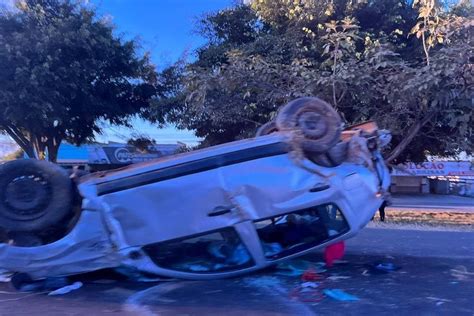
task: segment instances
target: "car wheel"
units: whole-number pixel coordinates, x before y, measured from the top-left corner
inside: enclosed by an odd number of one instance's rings
[[[278,131],[277,125],[276,125],[275,121],[272,121],[268,122],[259,127],[256,133],[256,137],[267,135]]]
[[[7,231],[14,232],[39,232],[53,226],[60,224],[71,211],[73,199],[73,185],[66,171],[62,168],[49,162],[32,159],[22,159],[5,163],[0,166],[0,227]]]
[[[279,130],[295,130],[301,133],[304,137],[301,144],[304,151],[312,153],[324,153],[339,141],[341,132],[341,119],[338,113],[327,103],[318,98],[312,97],[304,97],[292,101],[283,107],[279,112],[276,119],[276,125]]]

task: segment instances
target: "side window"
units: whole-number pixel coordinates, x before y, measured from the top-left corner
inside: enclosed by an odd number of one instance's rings
[[[250,254],[233,228],[225,228],[225,229],[192,237],[162,242],[146,246],[144,249],[157,266],[167,269],[196,273],[212,273],[236,270],[253,266],[254,262]]]
[[[311,248],[343,234],[349,231],[349,227],[342,213],[335,204],[325,204],[270,218],[254,222],[260,239],[266,259],[274,260],[298,252]]]

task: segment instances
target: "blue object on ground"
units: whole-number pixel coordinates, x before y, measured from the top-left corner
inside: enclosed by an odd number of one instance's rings
[[[399,267],[398,267],[392,263],[380,263],[376,265],[375,268],[379,270],[388,272],[395,271],[399,269]]]
[[[325,295],[339,301],[357,301],[360,299],[359,298],[353,295],[347,293],[342,290],[338,289],[327,289],[323,290],[323,292]]]

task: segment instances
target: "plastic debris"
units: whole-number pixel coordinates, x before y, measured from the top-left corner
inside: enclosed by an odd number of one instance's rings
[[[301,287],[304,288],[317,288],[320,284],[321,283],[313,282],[305,282],[301,284]]]
[[[0,269],[0,282],[5,283],[7,283],[11,281],[12,273],[6,270]]]
[[[306,282],[292,290],[289,294],[290,298],[295,299],[296,299],[302,302],[313,303],[320,302],[324,297],[321,291],[319,291],[318,287],[321,286],[317,283],[313,282]]]
[[[83,283],[79,281],[78,282],[74,282],[73,284],[60,288],[49,293],[48,294],[49,296],[62,295],[69,293],[82,287],[83,285]]]
[[[458,281],[465,281],[470,279],[474,277],[474,272],[469,272],[465,266],[458,266],[453,269],[450,270],[451,274],[451,276],[455,277]]]
[[[324,254],[324,258],[327,267],[332,267],[334,263],[335,260],[339,260],[343,258],[345,249],[345,246],[344,241],[340,241],[340,242],[330,245],[329,246],[325,248]]]
[[[387,272],[390,272],[395,271],[399,269],[401,269],[392,263],[378,263],[380,264],[376,264],[375,267],[378,271],[379,270]]]
[[[353,295],[347,293],[340,289],[324,289],[323,292],[326,296],[330,297],[333,299],[340,301],[357,301],[360,299],[359,298]]]
[[[322,273],[327,271],[324,269],[325,263],[321,262],[313,262],[302,260],[292,260],[294,261],[283,262],[277,265],[278,270],[274,273],[278,275],[294,277],[303,275],[307,270],[311,268],[316,273]]]
[[[313,268],[310,268],[304,272],[301,278],[303,282],[304,281],[314,281],[322,279],[322,276],[317,273]]]
[[[335,275],[327,277],[327,279],[334,281],[345,279],[349,279],[352,277],[348,276],[342,276]]]

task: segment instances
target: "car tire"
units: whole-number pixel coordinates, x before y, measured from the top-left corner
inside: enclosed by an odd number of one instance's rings
[[[72,208],[74,193],[73,183],[69,177],[66,170],[52,163],[33,159],[22,159],[11,161],[0,165],[0,227],[9,232],[39,232],[62,223],[66,216],[70,215]]]
[[[266,123],[259,127],[256,133],[256,137],[267,135],[276,132],[278,132],[278,128],[275,121],[270,121]]]
[[[340,116],[329,104],[318,98],[312,97],[304,97],[292,101],[283,107],[279,112],[276,118],[276,125],[279,130],[295,130],[301,133],[305,137],[301,142],[302,147],[305,152],[316,153],[325,153],[338,142],[340,138],[342,125]]]

